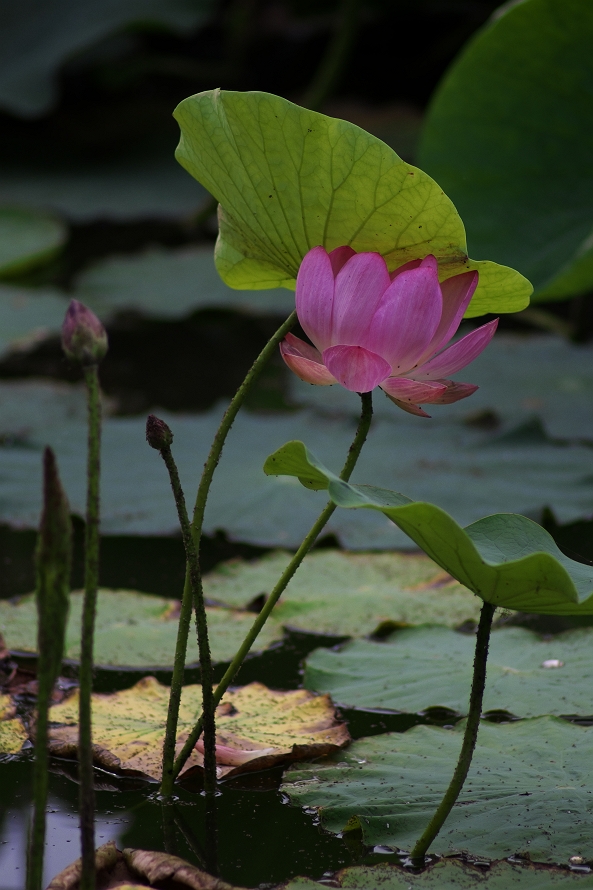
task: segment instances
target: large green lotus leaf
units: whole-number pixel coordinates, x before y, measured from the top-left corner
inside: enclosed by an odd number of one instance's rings
[[[469,776],[456,804],[430,849],[432,853],[440,854],[464,851],[474,856],[497,858],[517,854],[529,855],[533,861],[566,863],[571,856],[580,855],[589,860],[593,855],[590,821],[593,810],[593,728],[579,726],[554,717],[541,717],[503,724],[481,723]],[[323,827],[334,832],[360,827],[364,842],[409,850],[425,828],[449,784],[460,749],[464,727],[463,722],[450,729],[419,725],[404,733],[385,734],[359,740],[347,750],[321,763],[309,764],[286,773],[281,789],[295,805],[318,809]]]
[[[121,309],[134,309],[148,315],[165,318],[182,317],[200,308],[225,308],[257,313],[266,312],[289,315],[294,308],[294,295],[283,289],[256,291],[239,291],[229,288],[215,271],[212,248],[185,248],[180,250],[153,249],[140,256],[109,258],[86,270],[76,281],[76,296],[103,318],[108,318]]]
[[[38,0],[21,0],[21,3],[5,5],[0,39],[0,105],[9,111],[26,117],[39,115],[49,110],[57,99],[56,74],[59,67],[69,58],[110,35],[134,25],[163,26],[182,33],[195,28],[210,10],[212,4],[207,0],[129,0],[123,3],[112,0],[52,0],[51,4]]]
[[[330,693],[337,703],[351,707],[381,709],[417,713],[432,707],[445,707],[459,714],[467,714],[476,637],[437,625],[398,630],[385,642],[355,641],[344,646],[338,651],[318,649],[307,658],[304,679],[305,687],[313,691]],[[506,711],[518,717],[577,715],[586,716],[593,714],[592,682],[593,678],[593,629],[570,631],[550,639],[544,639],[525,629],[512,627],[495,630],[491,636],[483,711]],[[435,591],[432,596],[438,609],[440,591]]]
[[[503,861],[493,862],[489,868],[477,867],[456,859],[441,859],[419,874],[390,864],[381,864],[373,866],[356,866],[344,869],[333,876],[331,886],[351,890],[424,890],[473,890],[478,887],[487,890],[551,890],[555,888],[570,888],[588,890],[593,886],[593,876],[570,873],[564,869],[535,867],[526,863],[519,864]],[[314,890],[319,884],[306,878],[296,878],[282,886],[282,890]]]
[[[379,392],[374,399],[374,415],[394,420],[410,429],[417,429],[420,422],[422,432],[430,436],[433,427],[460,421],[478,422],[482,411],[486,425],[490,422],[494,428],[490,435],[490,441],[535,417],[540,418],[548,436],[563,440],[593,440],[593,348],[590,344],[576,345],[559,336],[545,335],[522,336],[498,333],[486,350],[463,372],[463,379],[479,386],[479,390],[468,399],[446,406],[425,406],[433,418],[429,421],[419,421],[394,410],[393,404]],[[324,387],[311,386],[290,374],[291,396],[297,404],[313,407],[320,411],[358,416],[360,411],[360,397],[340,386]]]
[[[345,636],[362,636],[371,633],[385,622],[417,624],[432,620],[453,627],[468,619],[477,619],[481,601],[451,579],[423,555],[390,553],[384,554],[350,554],[332,550],[320,550],[309,555],[291,581],[273,613],[273,619],[281,624],[306,631]],[[270,593],[291,557],[286,553],[274,553],[259,560],[250,562],[232,561],[222,565],[205,577],[205,592],[209,598],[229,606],[243,607],[262,593]]]
[[[297,478],[309,487],[311,474],[315,473],[314,484],[319,488],[321,476],[325,476],[330,497],[337,505],[346,508],[366,508],[384,513],[442,568],[483,599],[498,606],[532,613],[574,615],[593,614],[593,567],[570,559],[561,552],[550,535],[539,525],[524,516],[509,513],[488,516],[463,529],[444,511],[433,504],[413,501],[400,493],[367,485],[352,485],[342,481],[309,452],[302,442],[294,441],[286,444],[266,460],[264,471],[269,474],[286,474]]]
[[[118,221],[161,218],[176,219],[195,213],[207,197],[205,190],[197,183],[192,183],[175,162],[173,155],[174,145],[166,145],[149,151],[137,150],[133,156],[124,156],[116,161],[70,162],[61,165],[23,166],[4,164],[0,173],[0,202],[25,205],[55,211],[74,221],[83,223],[99,219]]]
[[[217,709],[216,717],[217,739],[217,773],[220,778],[243,772],[268,768],[279,763],[325,755],[344,746],[350,739],[345,725],[337,720],[331,699],[327,695],[316,696],[304,690],[274,691],[259,683],[252,683],[246,686],[227,691]],[[152,677],[145,677],[131,688],[110,694],[93,694],[92,701],[93,744],[95,762],[111,771],[139,775],[160,781],[162,773],[162,750],[170,690]],[[79,690],[69,698],[50,709],[50,750],[59,757],[76,755],[78,740]],[[177,751],[181,749],[201,710],[203,689],[197,685],[187,685],[182,689],[177,738]],[[203,765],[203,753],[195,748],[180,775]]]
[[[509,5],[469,42],[443,80],[429,110],[419,150],[419,163],[438,180],[454,200],[466,224],[471,250],[517,268],[533,282],[537,295],[557,298],[590,291],[593,284],[593,172],[590,160],[593,149],[593,115],[590,98],[593,59],[590,49],[593,38],[593,6],[580,0],[527,0]]]
[[[97,609],[94,657],[97,665],[113,667],[172,667],[178,624],[178,601],[130,591],[114,590],[100,590]],[[37,643],[37,621],[34,597],[30,594],[16,602],[9,600],[0,601],[0,631],[4,636],[8,647],[14,651],[35,652]],[[253,623],[253,614],[225,608],[208,608],[208,619],[212,656],[215,661],[227,661],[231,659]],[[71,596],[71,603],[65,643],[64,658],[78,660],[80,656],[80,633],[82,609],[82,593],[75,592]],[[262,649],[281,638],[283,632],[275,622],[268,622],[258,637],[257,648]],[[186,661],[196,664],[199,658],[195,629],[191,627]]]
[[[0,207],[0,277],[18,274],[51,258],[63,245],[66,239],[66,229],[59,220],[51,216],[19,207]]]
[[[356,471],[358,479],[397,489],[404,486],[415,500],[435,500],[464,526],[493,510],[514,511],[539,516],[544,505],[551,506],[562,523],[589,514],[593,500],[590,449],[582,446],[561,447],[547,441],[509,441],[487,449],[480,445],[491,441],[491,434],[469,426],[409,419],[394,407],[394,419],[381,418],[374,424]],[[274,547],[298,547],[326,500],[326,494],[305,491],[295,478],[267,478],[260,470],[267,454],[288,440],[303,437],[315,443],[316,452],[330,465],[341,465],[355,430],[350,416],[322,416],[316,410],[273,415],[241,414],[235,422],[214,481],[204,524],[208,534],[222,528],[233,539]],[[84,516],[86,491],[86,415],[83,392],[73,387],[21,381],[0,384],[0,477],[0,521],[36,528],[40,507],[42,449],[47,443],[55,449],[72,510]],[[146,445],[144,418],[107,417],[103,428],[102,527],[105,533],[169,534],[178,532],[178,521],[165,468],[158,455]],[[157,411],[174,431],[174,451],[188,501],[192,503],[203,463],[217,428],[224,405],[200,415],[179,415]],[[412,548],[411,540],[378,511],[335,511],[326,529],[350,549]]]
[[[49,335],[59,333],[68,304],[64,294],[56,289],[36,289],[0,284],[0,359],[11,351],[31,348]]]
[[[478,315],[492,311],[513,312],[527,305],[532,286],[514,270],[491,263],[468,260],[464,228],[456,209],[437,184],[422,171],[405,163],[383,142],[353,124],[313,112],[268,93],[211,90],[192,96],[180,103],[174,114],[183,132],[177,154],[180,163],[217,198],[221,206],[216,261],[221,277],[234,288],[293,287],[301,260],[312,247],[322,245],[330,250],[346,243],[358,251],[380,251],[391,270],[413,258],[434,254],[438,259],[443,280],[468,269],[478,269],[481,279],[467,314]]]

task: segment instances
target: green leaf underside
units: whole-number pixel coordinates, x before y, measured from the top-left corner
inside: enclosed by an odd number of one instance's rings
[[[396,631],[387,642],[354,641],[343,646],[340,651],[317,649],[306,661],[304,686],[312,691],[329,693],[337,703],[351,707],[418,713],[432,707],[447,708],[459,714],[467,714],[475,644],[475,635],[458,633],[445,627],[425,626]],[[546,641],[522,627],[496,629],[491,636],[483,711],[505,711],[517,717],[577,715],[586,716],[593,714],[593,629],[571,630]],[[437,603],[439,592],[433,597]]]
[[[509,863],[505,861],[493,862],[489,868],[472,866],[456,859],[447,859],[435,863],[420,874],[388,864],[369,866],[356,866],[344,869],[332,877],[332,886],[357,890],[422,890],[472,890],[477,887],[483,887],[487,890],[507,890],[511,887],[520,890],[550,890],[557,887],[580,888],[587,890],[593,887],[593,876],[572,874],[564,870],[539,868],[526,864]],[[282,890],[313,890],[321,884],[306,878],[296,878],[282,886]]]
[[[305,631],[332,635],[359,636],[370,634],[386,622],[415,624],[434,620],[453,628],[466,620],[475,620],[479,614],[480,600],[451,579],[423,555],[391,554],[351,554],[328,550],[322,550],[308,555],[273,611],[272,619],[283,625]],[[269,593],[289,561],[289,553],[274,553],[260,560],[250,562],[230,561],[205,577],[204,582],[206,596],[225,605],[242,608],[263,592]]]
[[[0,207],[0,277],[20,273],[51,258],[64,244],[67,234],[64,225],[57,219],[48,215],[22,208],[12,207]]]
[[[176,601],[130,591],[101,590],[99,594],[95,635],[95,663],[100,666],[127,667],[171,667],[177,631],[178,617]],[[209,632],[213,659],[217,661],[227,661],[231,659],[253,622],[254,614],[219,608],[208,609]],[[34,599],[28,595],[15,604],[10,601],[0,601],[0,629],[10,650],[36,652],[36,615]],[[64,658],[78,660],[80,653],[80,630],[82,607],[82,593],[73,593],[71,597],[71,605],[66,637]],[[282,637],[282,630],[278,625],[268,623],[257,639],[256,649],[261,650]],[[195,630],[192,626],[189,637],[187,663],[196,664],[199,659]]]
[[[478,269],[481,280],[467,315],[478,315],[492,311],[512,312],[526,306],[532,286],[515,271],[489,262],[474,262],[467,259],[464,227],[455,209],[440,187],[423,172],[405,163],[386,144],[352,124],[313,112],[267,93],[212,90],[185,99],[174,112],[183,134],[176,156],[181,164],[217,198],[221,205],[220,230],[216,250],[217,267],[225,282],[235,288],[293,287],[303,256],[317,244],[331,250],[346,243],[358,251],[377,251],[384,256],[390,269],[432,253],[438,258],[443,279],[470,269]]]
[[[536,287],[535,299],[566,297],[589,291],[593,284],[593,175],[590,160],[593,144],[590,80],[593,75],[593,61],[590,50],[593,33],[593,7],[578,0],[530,0],[510,5],[471,40],[442,80],[429,111],[419,149],[419,163],[441,183],[456,203],[465,222],[471,250],[517,267]]]
[[[503,724],[481,723],[474,756],[465,786],[444,827],[431,846],[431,853],[444,854],[463,851],[475,856],[497,858],[517,854],[529,855],[534,861],[566,863],[575,854],[590,860],[593,854],[590,824],[593,807],[593,728],[578,726],[553,717],[543,717]],[[459,752],[464,726],[463,722],[451,730],[421,725],[401,734],[385,734],[360,740],[334,758],[286,772],[281,790],[288,795],[294,805],[318,808],[323,827],[333,832],[342,832],[349,821],[360,826],[364,842],[409,850],[427,824],[447,788]]]
[[[307,479],[313,470],[317,485],[321,476],[325,476],[330,497],[337,505],[346,508],[365,508],[383,512],[442,568],[483,599],[505,608],[535,613],[564,615],[593,614],[593,567],[571,560],[561,552],[550,535],[540,526],[523,516],[515,514],[496,514],[482,519],[463,529],[445,512],[433,504],[414,502],[400,493],[365,485],[353,485],[343,482],[320,463],[302,442],[288,443],[268,458],[264,466],[265,473],[286,474]]]

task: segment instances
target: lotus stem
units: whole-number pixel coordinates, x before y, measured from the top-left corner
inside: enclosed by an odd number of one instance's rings
[[[422,835],[411,851],[410,858],[413,863],[424,867],[426,853],[443,826],[457,800],[466,779],[472,760],[479,728],[486,677],[486,669],[492,621],[496,606],[484,601],[481,611],[477,632],[473,671],[473,676],[468,715],[459,759],[449,786],[440,804]]]
[[[337,86],[354,40],[360,7],[360,0],[343,0],[339,13],[339,22],[335,31],[331,37],[326,51],[316,72],[302,100],[303,105],[312,110],[320,110]]]
[[[320,514],[280,578],[253,624],[223,677],[216,687],[214,694],[214,705],[218,705],[229,686],[235,678],[243,662],[281,595],[284,591],[336,508],[333,502],[329,501]],[[354,439],[350,447],[340,478],[344,481],[348,481],[353,471],[367,437],[372,419],[372,393],[361,393],[362,408],[361,415]],[[194,727],[175,762],[173,770],[174,779],[178,776],[191,753],[202,731],[202,723],[201,718]]]
[[[100,507],[99,493],[100,471],[101,403],[97,363],[84,367],[84,377],[87,389],[88,409],[87,505],[85,535],[85,584],[81,636],[78,758],[79,758],[81,855],[82,864],[80,890],[95,890],[95,871],[94,796],[91,703],[93,676],[93,650],[99,567],[99,529]]]
[[[204,731],[204,789],[209,794],[216,792],[215,708],[213,704],[213,674],[205,605],[200,577],[199,556],[193,539],[184,496],[176,464],[171,451],[172,432],[162,420],[150,415],[147,421],[147,439],[150,445],[159,451],[168,471],[179,518],[189,571],[195,611],[202,686],[202,708]],[[172,769],[175,753],[177,719],[181,698],[187,645],[192,607],[192,598],[184,596],[180,613],[166,729],[163,751],[163,776],[161,792],[166,799],[172,794]]]
[[[239,411],[270,357],[274,353],[280,342],[298,320],[294,310],[268,342],[254,362],[226,411],[217,430],[204,467],[196,498],[191,526],[191,534],[196,552],[199,556],[205,509],[214,473],[218,464],[228,434]],[[160,791],[163,796],[169,796],[172,792],[172,786],[177,774],[174,770],[174,746],[169,742],[167,750],[167,760],[163,759],[163,771]],[[180,621],[176,650],[176,663],[182,676],[185,663],[188,633],[188,625],[185,631],[185,642],[183,638],[184,631]],[[187,563],[181,609],[183,615],[190,609],[194,594],[189,564]],[[179,709],[179,702],[170,697],[167,721],[167,732],[176,739]],[[199,559],[196,586],[197,597],[204,600]]]

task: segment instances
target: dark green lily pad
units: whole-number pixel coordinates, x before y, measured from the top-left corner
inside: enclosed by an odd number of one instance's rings
[[[570,559],[561,552],[550,535],[540,526],[523,516],[515,514],[496,514],[482,519],[463,529],[448,514],[433,504],[412,501],[400,493],[365,485],[351,485],[342,481],[311,454],[301,441],[289,442],[268,458],[264,466],[265,473],[295,476],[307,487],[327,488],[331,499],[339,506],[347,508],[365,508],[382,512],[394,522],[442,568],[486,601],[510,609],[543,614],[570,615],[593,615],[593,567]]]
[[[567,863],[571,856],[593,857],[593,841],[590,830],[593,807],[593,731],[550,716],[503,724],[481,724],[475,753],[465,786],[444,827],[431,846],[431,852],[441,854],[463,851],[477,857],[498,858],[516,854],[529,855],[533,861]],[[463,723],[450,730],[421,725],[401,734],[385,734],[360,740],[334,758],[286,772],[282,789],[294,805],[318,809],[323,827],[334,832],[358,828],[365,842],[409,850],[427,824],[447,788],[461,746]]]
[[[304,686],[313,691],[328,692],[337,703],[351,707],[390,710],[417,713],[431,707],[445,707],[459,714],[467,714],[475,644],[475,635],[458,633],[445,627],[427,626],[398,630],[385,642],[356,641],[347,644],[338,651],[318,649],[306,659]],[[593,628],[570,631],[545,641],[527,629],[512,627],[494,631],[491,637],[483,711],[505,711],[518,717],[577,715],[593,715]],[[433,593],[434,606],[439,606],[440,590]]]
[[[478,315],[492,311],[513,312],[527,305],[532,286],[514,270],[485,261],[468,260],[463,222],[440,186],[420,170],[405,163],[387,144],[352,124],[307,110],[270,93],[211,90],[186,98],[174,112],[183,133],[176,155],[180,163],[215,196],[221,205],[220,230],[216,250],[216,265],[223,279],[234,288],[294,287],[296,275],[304,254],[319,244],[329,249],[348,244],[358,251],[380,251],[391,269],[419,256],[436,255],[444,279],[469,269],[479,269],[481,279],[467,314]]]
[[[294,294],[284,289],[257,291],[239,291],[229,288],[222,280],[215,269],[212,249],[208,247],[166,251],[162,249],[154,249],[140,256],[109,258],[86,270],[77,281],[76,296],[90,307],[102,318],[108,318],[120,309],[134,309],[148,315],[166,318],[182,317],[200,308],[225,308],[257,313],[264,312],[289,315],[294,308]]]
[[[332,550],[322,550],[308,555],[273,611],[273,620],[283,625],[310,632],[344,636],[362,636],[371,633],[386,622],[417,624],[432,620],[453,627],[466,620],[476,620],[481,601],[442,572],[425,556],[393,553],[383,554],[350,554]],[[233,561],[219,567],[205,578],[205,593],[209,598],[227,605],[241,608],[260,595],[271,591],[290,558],[287,553],[275,553],[254,562]]]
[[[55,217],[19,207],[0,207],[0,277],[17,274],[48,260],[63,246],[67,234],[64,225]]]
[[[57,70],[66,60],[109,35],[136,25],[160,26],[183,33],[197,26],[211,8],[208,0],[193,3],[186,0],[136,0],[132,3],[120,3],[109,0],[55,0],[49,5],[40,0],[24,0],[5,8],[0,39],[0,105],[11,112],[27,117],[39,115],[49,110],[58,97],[55,79]]]
[[[419,164],[438,180],[455,202],[465,222],[472,251],[518,268],[536,286],[536,299],[566,297],[590,291],[593,284],[593,173],[590,161],[593,144],[593,134],[590,83],[593,76],[593,6],[580,0],[532,0],[508,4],[472,39],[449,70],[438,89],[427,118],[419,150]]]
[[[99,594],[95,635],[95,663],[101,666],[122,667],[172,667],[178,620],[178,602],[133,591],[100,590]],[[12,601],[0,601],[0,629],[11,651],[36,652],[37,622],[33,595],[21,598],[16,604]],[[208,616],[212,656],[215,661],[227,661],[231,659],[253,622],[253,614],[234,610],[214,608],[208,610]],[[78,660],[80,653],[80,632],[82,605],[82,593],[73,593],[71,603],[65,646],[64,658]],[[262,649],[281,638],[282,632],[278,625],[270,622],[264,628],[258,638],[257,648]],[[198,663],[198,652],[195,629],[190,630],[187,659],[188,663]]]
[[[508,890],[512,887],[518,890],[551,890],[555,888],[570,888],[588,890],[593,886],[593,876],[575,874],[564,870],[539,867],[502,861],[492,863],[490,867],[476,867],[456,859],[444,859],[433,864],[426,870],[418,874],[390,864],[383,864],[372,866],[357,866],[344,869],[332,877],[332,886],[360,890],[428,890],[471,890],[478,887],[488,890]],[[296,878],[283,886],[282,890],[296,890],[319,887],[318,883],[305,878]]]

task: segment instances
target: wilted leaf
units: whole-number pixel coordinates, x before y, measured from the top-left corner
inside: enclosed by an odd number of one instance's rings
[[[215,268],[212,249],[202,247],[168,251],[161,249],[153,249],[140,256],[109,258],[86,270],[77,281],[76,296],[103,318],[108,318],[121,309],[133,309],[148,315],[165,318],[183,317],[200,308],[218,308],[233,309],[253,313],[272,313],[288,315],[294,308],[294,295],[282,289],[259,291],[237,291],[230,288],[222,281]]]
[[[248,771],[264,769],[276,764],[326,754],[343,746],[350,740],[345,726],[337,722],[329,696],[316,696],[304,690],[275,692],[258,683],[226,692],[217,710],[217,773],[220,778]],[[107,695],[94,694],[92,703],[94,756],[96,764],[110,771],[161,780],[162,747],[170,689],[148,676],[130,689]],[[58,756],[75,756],[78,736],[78,690],[67,701],[50,709],[50,748]],[[178,753],[201,712],[201,686],[184,686],[180,707],[177,742]],[[200,750],[195,749],[180,775],[202,766],[203,758]]]
[[[316,692],[329,693],[335,702],[351,707],[418,713],[432,707],[445,707],[459,714],[467,714],[475,644],[475,635],[458,633],[444,627],[425,626],[396,631],[386,642],[355,641],[335,650],[318,649],[307,658],[304,679],[305,687]],[[505,711],[517,717],[577,715],[588,716],[593,714],[593,629],[570,631],[546,640],[524,628],[512,627],[493,631],[490,642],[483,711]],[[441,591],[434,591],[433,598],[437,605]]]
[[[426,556],[394,553],[376,554],[351,554],[333,550],[320,550],[307,556],[272,613],[272,620],[280,624],[306,631],[344,636],[364,636],[376,630],[379,626],[400,623],[415,624],[434,621],[453,627],[468,619],[478,619],[481,601],[439,569]],[[247,562],[233,561],[222,565],[204,578],[206,596],[228,605],[243,607],[262,593],[269,594],[291,557],[285,553],[274,553],[261,559]]]
[[[183,134],[176,156],[182,165],[215,196],[221,205],[219,238],[216,249],[217,268],[227,284],[239,288],[293,287],[302,258],[313,246],[322,245],[328,250],[348,244],[358,251],[377,251],[384,256],[391,270],[412,259],[433,253],[438,258],[443,279],[470,269],[479,269],[480,281],[468,314],[477,315],[492,311],[513,312],[527,305],[532,286],[514,270],[488,262],[468,261],[464,226],[454,207],[438,185],[423,172],[405,163],[383,142],[350,123],[313,112],[268,93],[211,90],[185,99],[174,112]]]
[[[20,718],[16,716],[16,710],[10,696],[0,694],[0,755],[5,754],[15,754],[19,752],[27,738],[27,734]]]
[[[365,485],[351,485],[342,481],[311,454],[301,441],[288,443],[268,458],[265,465],[265,472],[306,478],[312,471],[326,476],[330,498],[339,506],[347,508],[363,508],[381,511],[394,522],[442,568],[483,599],[501,607],[540,614],[579,615],[593,614],[593,567],[570,559],[561,552],[550,535],[540,526],[523,516],[512,514],[495,514],[482,519],[463,529],[445,512],[433,504],[412,501],[400,493]]]
[[[429,111],[419,151],[419,163],[434,176],[454,199],[466,224],[472,250],[518,268],[536,286],[536,298],[556,298],[590,291],[593,284],[593,174],[590,160],[593,147],[593,113],[590,96],[590,82],[593,75],[593,6],[580,0],[529,0],[506,5],[467,45],[441,82]]]
[[[64,244],[67,233],[64,225],[54,217],[24,208],[14,207],[0,207],[0,277],[20,273],[51,258]]]
[[[94,660],[97,666],[138,667],[172,667],[178,623],[178,601],[132,591],[103,590],[99,590],[95,631]],[[207,612],[212,656],[217,662],[230,660],[253,623],[254,614],[230,609],[209,608]],[[0,629],[5,635],[9,646],[13,651],[36,652],[37,622],[34,598],[26,595],[17,602],[6,600],[0,602]],[[66,634],[64,658],[78,660],[80,656],[80,637],[83,594],[75,591],[71,596],[70,614]],[[257,648],[265,648],[282,637],[282,631],[278,624],[267,624],[258,637]],[[195,631],[193,627],[189,637],[187,659],[188,664],[197,664],[199,657]]]
[[[493,859],[519,853],[535,861],[567,863],[571,856],[580,855],[586,860],[593,857],[590,816],[593,805],[593,730],[551,717],[544,717],[503,724],[481,723],[470,772],[457,802],[430,850],[438,855],[460,851]],[[464,723],[450,729],[419,725],[404,733],[386,734],[358,740],[347,750],[321,763],[303,765],[286,773],[282,789],[296,805],[317,808],[324,828],[340,833],[351,819],[361,829],[364,842],[409,850],[425,828],[449,784],[461,744]]]
[[[122,860],[122,854],[116,847],[114,841],[111,841],[99,847],[95,852],[95,861],[97,873],[102,876],[111,872]],[[78,859],[57,875],[52,880],[48,886],[47,890],[78,890],[81,873],[81,860]]]
[[[198,3],[185,0],[138,0],[121,4],[115,0],[53,0],[49,6],[41,0],[23,0],[17,4],[8,6],[4,12],[0,44],[0,105],[11,112],[27,117],[39,115],[49,110],[57,98],[55,79],[56,71],[66,60],[109,35],[135,25],[159,25],[183,33],[197,26],[211,8],[210,0],[202,0]]]

